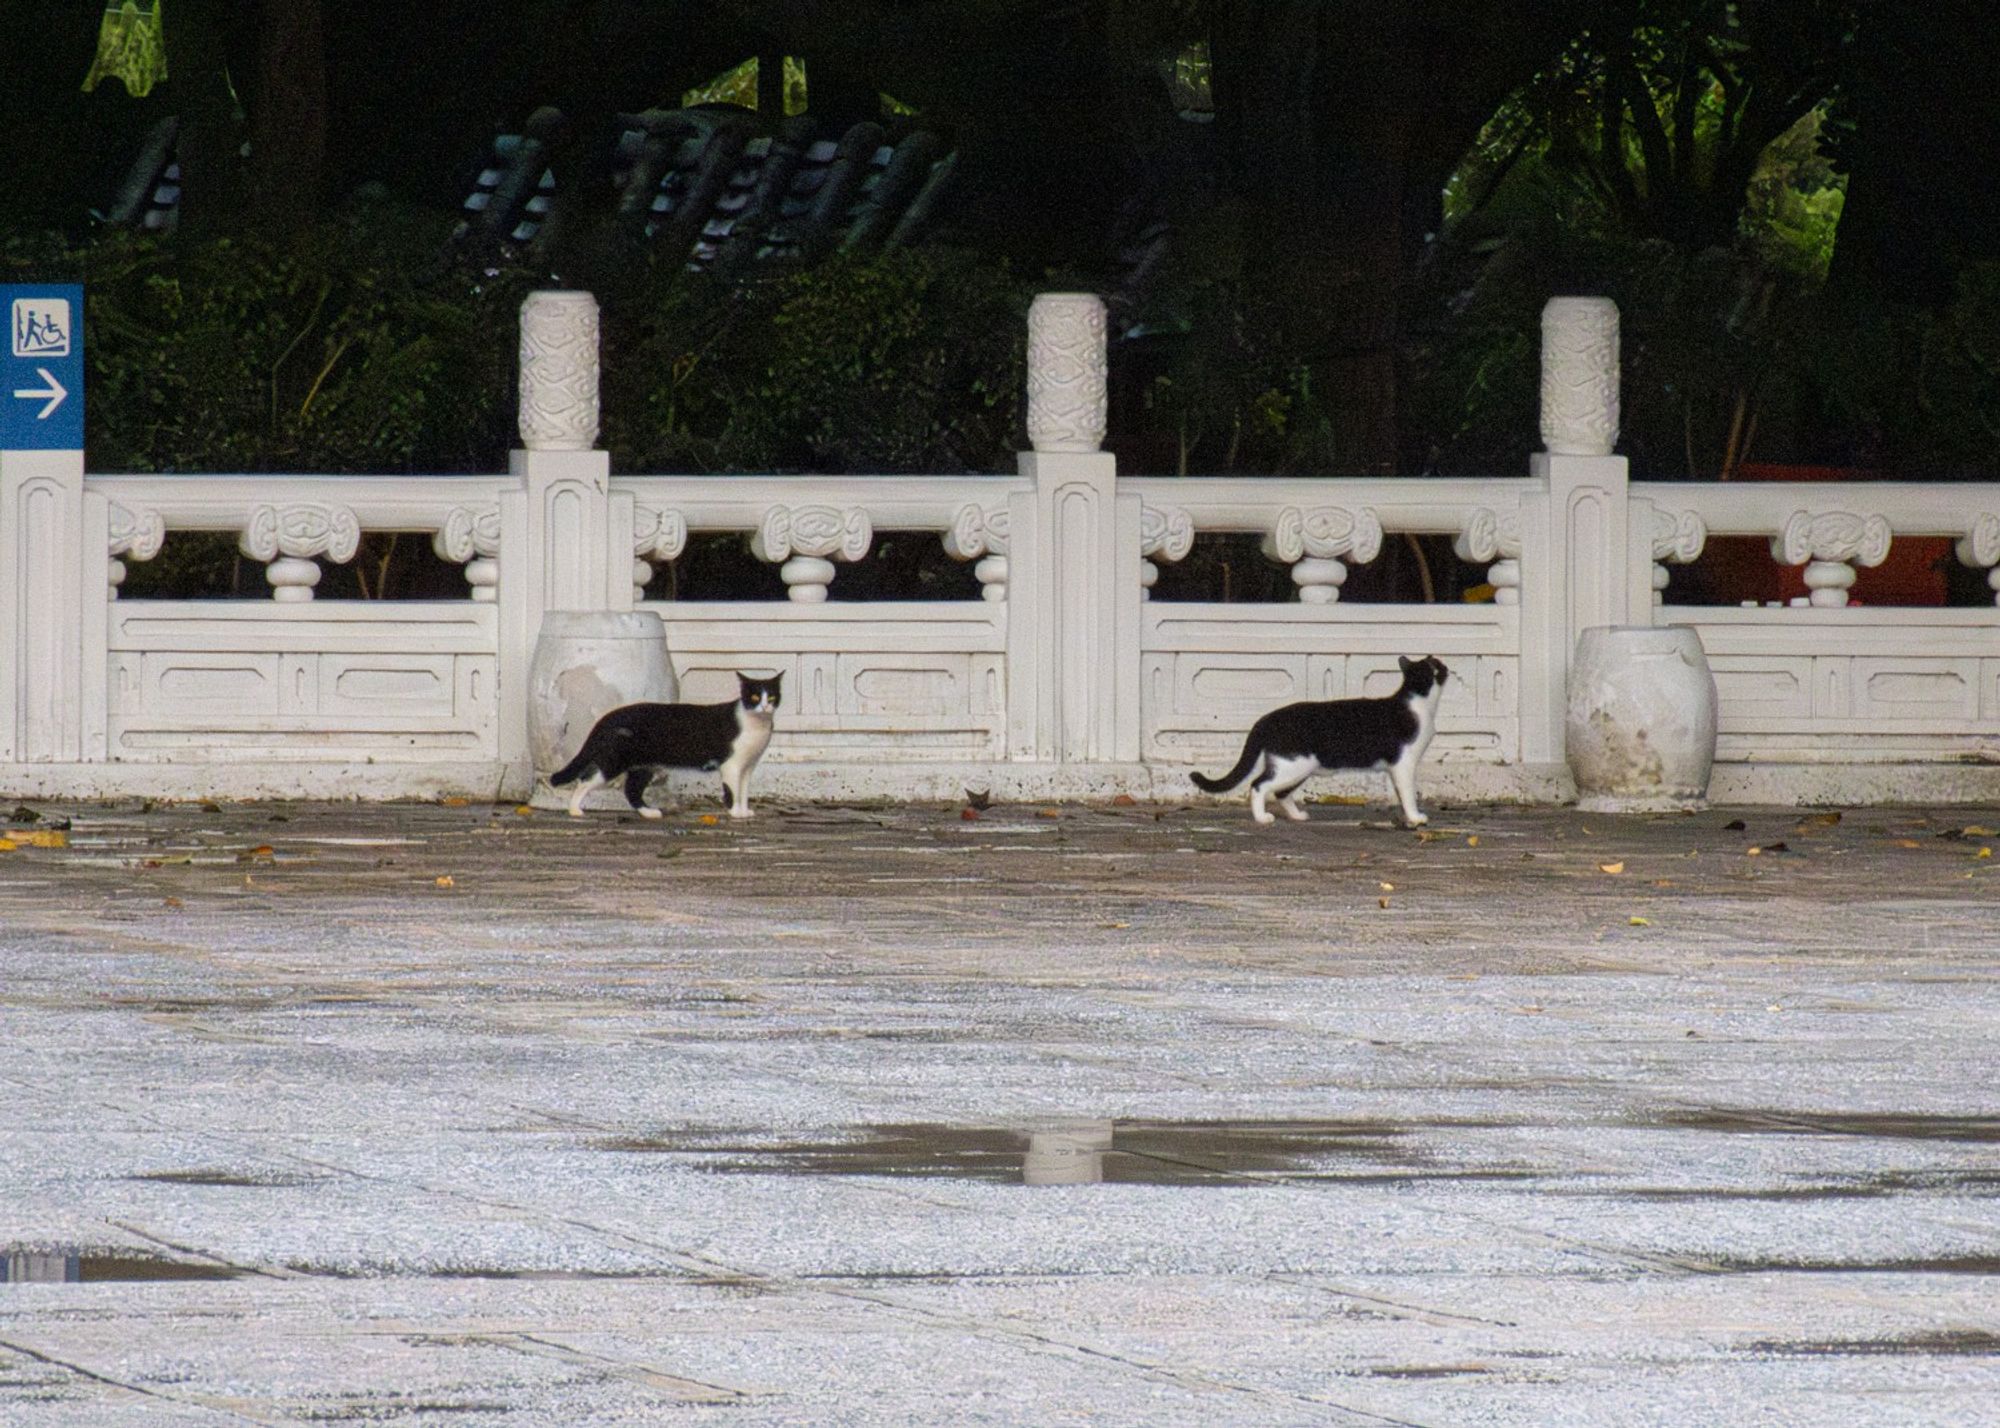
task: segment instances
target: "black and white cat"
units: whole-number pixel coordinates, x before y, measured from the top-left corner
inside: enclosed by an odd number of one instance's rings
[[[1303,822],[1309,816],[1296,800],[1297,789],[1315,772],[1341,769],[1386,769],[1408,825],[1418,827],[1429,820],[1415,805],[1415,772],[1436,727],[1436,711],[1449,671],[1439,659],[1428,656],[1420,660],[1399,658],[1404,682],[1394,694],[1384,697],[1294,703],[1265,714],[1250,728],[1239,763],[1219,779],[1193,773],[1194,784],[1209,792],[1225,792],[1252,775],[1250,799],[1254,819],[1262,825],[1276,821],[1265,805],[1266,796],[1274,798],[1290,819]]]
[[[616,708],[599,719],[576,756],[549,778],[553,787],[577,782],[568,810],[571,817],[583,817],[583,801],[598,787],[623,776],[628,803],[644,817],[658,819],[662,812],[642,802],[648,785],[658,770],[669,768],[720,770],[730,817],[749,818],[748,785],[750,774],[771,740],[783,673],[765,680],[739,674],[739,698],[717,704],[639,703]]]

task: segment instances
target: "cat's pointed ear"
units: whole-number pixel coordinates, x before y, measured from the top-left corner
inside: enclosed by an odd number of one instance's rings
[[[1413,661],[1407,657],[1403,656],[1398,656],[1399,664],[1402,671],[1407,674],[1414,670],[1417,666],[1417,662]]]
[[[776,688],[781,688],[784,674],[783,670],[779,670],[774,675],[769,682]]]

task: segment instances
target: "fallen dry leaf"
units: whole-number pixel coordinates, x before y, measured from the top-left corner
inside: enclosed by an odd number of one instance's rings
[[[167,896],[163,901],[163,906],[169,909],[178,909],[184,906],[182,899],[174,896]]]
[[[1390,900],[1387,896],[1378,898],[1378,907],[1385,910],[1390,907]]]
[[[1378,886],[1381,891],[1386,892],[1394,892],[1395,886],[1392,882],[1384,881],[1378,881]]]
[[[442,806],[449,807],[465,807],[471,802],[468,798],[460,796],[450,796],[440,800]]]
[[[1969,838],[1984,838],[2000,836],[1995,830],[1981,825],[1969,825],[1962,830],[1962,835]]]
[[[1752,857],[1761,856],[1764,851],[1763,847],[1754,845],[1746,848],[1746,855]]]
[[[68,838],[66,832],[59,831],[36,831],[10,834],[9,838],[16,843],[39,848],[64,848],[68,846]]]
[[[1992,857],[1992,848],[1989,846],[1982,846],[1976,855],[1977,859],[1988,859]]]
[[[0,852],[8,852],[17,850],[19,846],[17,842],[9,838],[0,838]]]
[[[1779,1012],[1783,1010],[1781,1004],[1768,1004],[1765,1010],[1768,1012]]]
[[[1467,847],[1477,847],[1480,840],[1478,835],[1469,835],[1466,840]]]
[[[720,821],[717,815],[711,814],[702,814],[699,819],[700,823],[706,826],[714,826],[718,825]]]
[[[1600,872],[1611,875],[1618,875],[1623,873],[1625,869],[1625,864],[1622,860],[1614,862],[1604,863],[1598,865]]]
[[[1125,793],[1120,793],[1111,800],[1114,807],[1133,807],[1137,805],[1137,801],[1132,795]]]
[[[1037,817],[1048,819],[1060,819],[1062,815],[1060,808],[1044,808],[1037,811]]]
[[[962,821],[977,821],[980,816],[979,812],[973,807],[968,806],[961,810],[960,817]]]
[[[1918,841],[1907,839],[1896,839],[1895,842],[1896,846],[1909,849],[1916,849],[1922,846]]]
[[[1639,927],[1648,927],[1652,925],[1649,920],[1645,918],[1637,916],[1631,916],[1628,920],[1628,925]]]
[[[450,875],[438,875],[435,880],[435,884],[438,888],[445,889],[449,889],[455,886],[454,878]]]
[[[525,804],[515,805],[514,811],[515,815],[521,817],[530,817],[534,815],[535,810],[532,806]]]
[[[1128,922],[1116,921],[1099,924],[1101,928],[1109,930],[1117,930],[1128,929],[1132,925]]]

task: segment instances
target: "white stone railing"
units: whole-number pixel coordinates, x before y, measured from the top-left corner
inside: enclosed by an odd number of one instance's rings
[[[597,447],[596,306],[586,294],[536,294],[523,306],[521,447],[503,475],[422,477],[86,475],[78,453],[0,453],[0,790],[13,795],[529,795],[526,674],[546,611],[650,609],[662,616],[685,698],[723,697],[739,668],[784,670],[787,704],[760,784],[802,796],[956,796],[965,787],[1034,798],[1122,791],[1185,797],[1189,764],[1226,762],[1254,716],[1286,700],[1386,692],[1403,654],[1438,654],[1453,667],[1425,785],[1440,796],[1562,798],[1568,666],[1581,630],[1597,624],[1685,623],[1701,632],[1723,698],[1717,797],[1846,799],[2000,794],[2000,608],[1893,608],[1849,602],[1854,579],[1907,536],[1941,537],[2000,589],[2000,485],[1631,483],[1617,455],[1617,316],[1602,299],[1556,299],[1545,312],[1543,453],[1524,476],[1492,479],[1121,478],[1103,451],[1106,358],[1102,304],[1085,294],[1045,294],[1030,312],[1029,450],[1004,476],[617,476]],[[271,600],[204,601],[119,598],[128,568],[187,531],[224,532],[270,579]],[[325,563],[352,560],[369,532],[414,532],[466,573],[463,598],[398,601],[315,599]],[[1439,537],[1484,570],[1494,598],[1474,605],[1343,601],[1349,573],[1407,535]],[[1805,574],[1807,609],[1676,605],[1672,570],[1702,561],[1712,536],[1754,536]],[[1288,571],[1297,598],[1269,604],[1151,599],[1160,571],[1216,534],[1248,535]],[[972,568],[978,599],[844,601],[842,584],[888,533],[918,533]],[[786,600],[648,600],[654,569],[716,532],[741,538],[741,559],[776,566]]]

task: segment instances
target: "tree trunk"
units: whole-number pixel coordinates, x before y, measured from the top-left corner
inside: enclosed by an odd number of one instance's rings
[[[226,0],[175,0],[163,7],[162,20],[170,76],[160,91],[181,117],[177,153],[182,176],[178,224],[183,235],[197,239],[213,236],[241,218],[245,196],[245,178],[240,154],[243,132],[229,80],[232,5]]]
[[[1245,274],[1257,320],[1282,351],[1301,353],[1333,411],[1334,459],[1341,468],[1376,473],[1397,469],[1396,362],[1400,289],[1409,266],[1439,222],[1443,181],[1503,96],[1531,75],[1562,27],[1547,19],[1522,18],[1493,3],[1412,4],[1397,0],[1330,6],[1315,0],[1216,0],[1211,9],[1213,80],[1218,124],[1242,213]]]
[[[253,188],[253,210],[260,224],[283,231],[309,226],[318,212],[328,133],[325,49],[320,0],[265,0],[259,25],[257,79],[250,130],[250,175]]]

